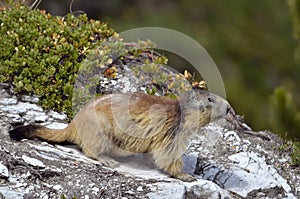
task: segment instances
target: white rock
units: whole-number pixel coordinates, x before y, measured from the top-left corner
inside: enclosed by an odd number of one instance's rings
[[[69,125],[65,123],[54,122],[48,125],[46,125],[47,128],[54,129],[63,129],[67,127]]]
[[[133,86],[132,86],[131,82],[134,80],[130,79],[128,78],[130,77],[124,77],[122,80],[122,84],[125,86],[122,88],[122,92],[125,93],[130,93],[137,92],[137,89]]]
[[[35,103],[39,102],[39,98],[38,97],[30,96],[24,95],[26,96],[22,96],[21,100],[22,98],[22,102],[23,101],[34,103]]]
[[[44,191],[42,191],[40,195],[41,199],[49,199],[49,198],[48,194]]]
[[[7,187],[1,187],[0,185],[0,193],[2,194],[4,198],[11,199],[17,199],[24,198],[24,193],[20,192],[18,192],[14,191]]]
[[[20,115],[16,114],[7,114],[5,115],[9,118],[18,119],[20,118]]]
[[[7,178],[9,177],[9,175],[7,167],[0,163],[0,176]]]
[[[55,185],[54,184],[53,189],[58,191],[63,189],[64,188],[60,185]]]
[[[154,184],[157,185],[158,189],[156,192],[151,192],[146,195],[148,197],[151,199],[184,199],[185,197],[185,187],[183,184],[175,183],[166,183],[163,182]]]
[[[34,118],[35,122],[43,122],[47,121],[49,117],[46,115],[40,115],[42,116],[37,116]]]
[[[28,110],[23,118],[28,121],[43,122],[45,122],[49,117],[43,112],[41,112],[30,110],[29,111]]]
[[[125,192],[128,194],[132,195],[136,194],[132,191],[130,190]]]
[[[157,190],[157,187],[152,185],[153,184],[147,184],[146,187],[147,185],[147,189],[148,187],[150,191],[153,192]]]
[[[183,171],[184,173],[193,174],[196,168],[196,165],[198,157],[198,153],[196,152],[191,152],[193,153],[184,154],[182,157],[183,163],[184,161],[184,166]]]
[[[22,155],[22,159],[27,163],[33,166],[39,167],[43,167],[42,168],[46,166],[41,161],[34,158],[29,157],[25,155]]]
[[[118,160],[121,164],[117,167],[114,169],[125,174],[127,174],[131,176],[134,176],[139,177],[145,179],[154,179],[167,180],[171,180],[172,178],[168,177],[170,176],[166,174],[157,169],[149,168],[146,161],[141,157],[138,155],[133,155],[135,156],[126,157],[126,159]]]
[[[233,149],[234,149],[235,152],[239,152],[243,150],[243,149],[247,149],[247,145],[245,145],[245,148],[242,144],[241,146],[241,140],[239,136],[238,136],[236,132],[232,131],[227,131],[229,132],[224,133],[224,139],[229,146]]]
[[[141,186],[140,185],[137,189],[137,191],[142,192],[143,191],[143,187]]]
[[[251,152],[249,153],[245,152],[241,152],[230,156],[228,158],[235,163],[236,166],[232,168],[232,175],[225,181],[224,188],[238,194],[243,197],[246,197],[249,192],[260,189],[261,190],[276,187],[282,187],[286,193],[290,193],[291,189],[286,180],[279,175],[275,169],[271,166],[267,165],[263,158],[259,157],[255,153]]]
[[[19,123],[23,123],[24,121],[24,119],[18,114],[7,114],[6,116],[9,118],[10,122],[14,124]]]
[[[65,114],[56,112],[55,111],[51,111],[50,110],[49,115],[55,119],[62,120],[66,120],[67,118],[67,116]]]
[[[146,93],[146,88],[144,87],[140,87],[140,90]]]
[[[19,114],[27,112],[29,110],[33,110],[42,112],[43,110],[42,108],[34,104],[29,103],[19,102],[18,104],[4,107],[4,108],[1,109],[4,111],[9,112],[13,114]]]
[[[111,84],[114,85],[118,84],[117,83],[117,81],[115,80],[111,80]]]
[[[13,98],[4,98],[0,99],[0,104],[5,105],[13,105],[17,104],[18,100],[17,102],[17,99]]]
[[[96,193],[97,193],[101,190],[99,188],[95,187],[94,186],[91,190]]]
[[[197,181],[190,183],[184,183],[186,187],[187,192],[188,192],[196,198],[220,198],[224,199],[225,198],[229,199],[232,198],[227,190],[225,190],[219,187],[219,186],[212,182],[207,180],[198,179]]]

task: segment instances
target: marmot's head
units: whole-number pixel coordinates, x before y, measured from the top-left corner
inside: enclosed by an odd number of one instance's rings
[[[188,115],[192,116],[190,117],[196,117],[192,120],[195,122],[199,121],[200,125],[201,126],[206,125],[203,123],[215,122],[219,120],[226,119],[230,115],[235,115],[234,111],[230,105],[226,100],[219,96],[202,90],[197,89],[195,90],[188,91],[181,95],[179,99],[180,104],[181,108],[183,114]],[[198,120],[195,119],[198,118]]]

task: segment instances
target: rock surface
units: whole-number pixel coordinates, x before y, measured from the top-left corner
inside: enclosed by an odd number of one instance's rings
[[[281,140],[271,133],[264,132],[271,140],[264,140],[259,137],[227,129],[215,124],[211,124],[195,137],[183,158],[185,164],[184,171],[193,175],[197,178],[197,182],[187,183],[171,178],[162,172],[152,167],[140,154],[129,158],[120,159],[121,165],[115,169],[107,168],[100,165],[95,161],[84,156],[76,146],[70,145],[55,145],[35,140],[26,140],[19,142],[11,141],[7,132],[14,125],[32,123],[37,123],[53,128],[65,128],[67,117],[63,114],[52,111],[45,111],[37,105],[38,99],[34,97],[24,96],[18,99],[14,96],[7,93],[6,89],[0,89],[0,198],[60,198],[63,194],[68,198],[74,197],[81,198],[149,198],[155,199],[162,198],[289,198],[300,198],[300,179],[299,168],[293,168],[290,164],[289,151],[277,150],[281,144]]]

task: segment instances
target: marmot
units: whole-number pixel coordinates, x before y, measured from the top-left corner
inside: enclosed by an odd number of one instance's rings
[[[15,140],[20,140],[26,138],[37,138],[48,141],[55,142],[62,142],[67,141],[77,144],[87,156],[97,160],[104,165],[111,167],[117,166],[118,162],[111,158],[128,156],[134,153],[151,153],[156,167],[163,170],[171,176],[179,179],[183,181],[191,181],[196,180],[190,175],[182,173],[183,163],[180,156],[186,151],[192,137],[198,133],[201,128],[210,122],[225,117],[228,112],[233,110],[228,102],[219,96],[200,90],[193,90],[184,93],[177,99],[172,99],[140,93],[128,94],[111,94],[105,95],[95,98],[79,111],[75,117],[65,129],[57,130],[35,125],[22,126],[9,131],[10,137]]]

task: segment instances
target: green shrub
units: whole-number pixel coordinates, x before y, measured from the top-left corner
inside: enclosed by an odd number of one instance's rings
[[[144,50],[154,48],[154,44],[150,41],[140,41],[133,45],[126,45],[112,29],[108,28],[107,24],[94,20],[88,20],[87,15],[81,15],[77,17],[70,14],[65,17],[53,16],[41,10],[32,10],[21,4],[17,4],[6,10],[0,11],[0,82],[6,82],[13,85],[15,94],[33,94],[39,96],[42,108],[65,112],[71,119],[74,111],[76,112],[90,97],[90,89],[97,86],[99,79],[95,78],[100,72],[111,64],[113,58],[118,55],[117,59],[122,62],[123,55],[130,54],[135,59],[141,60],[145,59],[145,64],[166,64],[167,60],[164,56],[155,56],[154,60],[147,62],[147,56]],[[84,79],[84,85],[74,88],[75,82],[79,74],[79,79]]]
[[[300,0],[289,0],[287,1],[290,8],[293,23],[294,31],[294,37],[296,40],[298,44],[297,44],[295,52],[295,60],[298,65],[300,64]],[[297,100],[295,100],[291,102],[290,109],[292,109],[292,111],[290,111],[292,115],[292,119],[295,124],[295,127],[293,123],[293,126],[287,129],[289,129],[294,128],[292,129],[294,136],[298,137],[299,140],[300,138],[300,103],[298,102],[297,106],[296,103]],[[298,87],[297,84],[295,84],[296,92],[298,91]]]
[[[283,136],[288,136],[291,138],[300,138],[300,112],[297,107],[296,103],[294,102],[292,94],[287,91],[282,87],[278,87],[275,91],[272,97],[271,103],[272,107],[272,116],[270,120],[271,124],[275,131],[282,135]]]
[[[69,14],[65,17],[56,17],[39,10],[31,10],[25,6],[20,4],[8,9],[0,11],[0,82],[4,82],[11,83],[14,87],[14,92],[20,94],[34,94],[39,96],[43,107],[65,112],[69,115],[71,114],[71,103],[73,86],[80,63],[93,48],[115,33],[112,29],[108,28],[107,24],[93,20],[88,20],[87,15],[81,15],[77,17]]]
[[[292,159],[292,163],[296,166],[300,166],[300,142],[294,142],[293,145]]]
[[[300,112],[297,107],[296,103],[294,102],[292,94],[287,91],[282,87],[278,87],[275,91],[272,97],[271,103],[272,105],[272,116],[270,120],[272,126],[278,134],[286,140],[291,139],[295,141],[291,143],[292,151],[292,163],[295,165],[300,165],[300,142],[296,140],[300,140]]]

